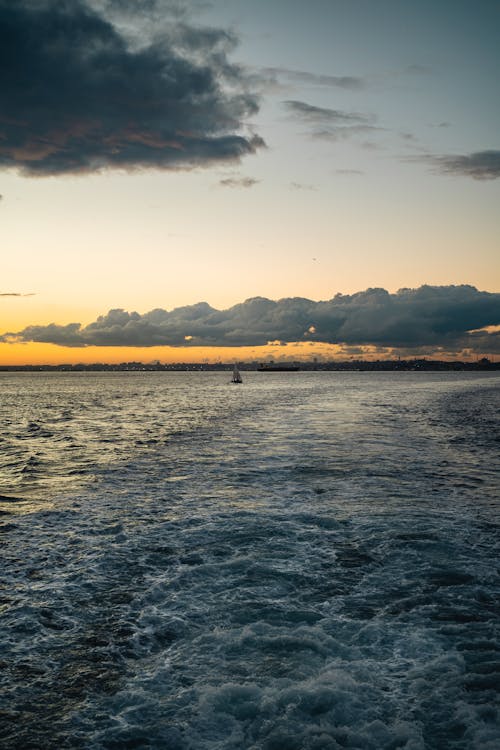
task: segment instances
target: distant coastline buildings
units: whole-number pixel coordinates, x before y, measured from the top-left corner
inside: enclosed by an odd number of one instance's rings
[[[474,361],[456,361],[425,359],[356,360],[338,361],[304,361],[276,363],[275,367],[264,366],[261,361],[239,362],[238,369],[246,371],[286,370],[315,371],[500,371],[500,361],[496,362],[484,357]],[[183,362],[163,364],[158,361],[147,363],[133,361],[116,364],[96,363],[89,364],[83,363],[78,364],[40,365],[33,364],[19,365],[0,365],[0,372],[80,372],[95,371],[130,372],[194,371],[225,371],[232,370],[234,362],[198,363]]]

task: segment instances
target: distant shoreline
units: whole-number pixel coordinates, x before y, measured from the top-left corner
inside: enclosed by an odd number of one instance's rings
[[[313,362],[275,363],[276,366],[295,364],[301,372],[322,371],[500,371],[500,361],[493,362],[486,358],[471,362],[423,359],[395,360],[378,360],[374,361],[364,360]],[[166,364],[134,362],[126,362],[117,364],[94,363],[90,364],[65,364],[51,365],[47,364],[37,365],[0,365],[0,372],[139,372],[150,371],[154,372],[183,371],[225,371],[232,370],[234,363],[191,363],[187,362]],[[238,368],[243,371],[258,371],[262,366],[262,362],[238,362]]]

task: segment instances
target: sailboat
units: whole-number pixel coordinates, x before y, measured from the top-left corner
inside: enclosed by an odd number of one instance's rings
[[[235,364],[233,368],[232,378],[230,382],[236,384],[240,384],[243,382],[241,376],[241,375],[236,364]]]

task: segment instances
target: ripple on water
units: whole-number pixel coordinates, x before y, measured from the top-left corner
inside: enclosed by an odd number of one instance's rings
[[[0,499],[12,526],[5,532],[3,592],[0,607],[6,646],[0,676],[2,741],[12,750],[135,748],[194,750],[362,748],[389,749],[497,750],[500,733],[497,702],[500,676],[498,522],[494,511],[493,447],[476,419],[472,428],[483,450],[471,456],[466,443],[452,443],[464,421],[444,379],[418,380],[418,389],[402,391],[395,376],[370,380],[331,373],[304,374],[304,378],[267,386],[256,375],[238,395],[201,373],[190,381],[153,374],[154,389],[147,377],[74,379],[64,376],[58,382],[57,415],[71,409],[72,423],[58,422],[57,439],[41,444],[36,428],[23,456],[37,458],[46,477],[37,477],[38,487],[58,472],[79,482],[52,499],[53,507],[21,515],[25,495],[8,491]],[[49,417],[38,387],[36,423],[57,431]],[[78,442],[77,455],[68,450],[68,438]],[[492,408],[492,388],[482,394]],[[474,407],[482,409],[478,384]]]

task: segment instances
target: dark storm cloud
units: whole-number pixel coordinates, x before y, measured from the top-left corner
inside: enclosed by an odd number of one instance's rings
[[[157,17],[164,18],[166,14],[179,18],[183,18],[194,11],[197,12],[210,7],[212,3],[201,0],[88,0],[89,4],[98,9],[121,15],[129,13],[136,17],[138,12],[146,13],[149,19],[151,13],[157,13]]]
[[[358,346],[366,345],[414,349],[420,347],[469,348],[474,351],[493,351],[498,344],[499,335],[479,329],[500,324],[500,294],[481,292],[469,285],[437,287],[423,286],[417,289],[402,289],[395,294],[376,288],[350,295],[336,295],[332,300],[316,302],[303,298],[288,298],[277,301],[259,297],[247,300],[226,310],[217,310],[204,303],[179,308],[169,311],[157,309],[142,315],[115,309],[83,328],[77,322],[69,325],[30,326],[17,333],[7,333],[0,337],[1,342],[42,342],[70,346],[153,346],[158,345],[257,346],[276,341],[285,342],[307,341]]]
[[[336,140],[381,129],[374,125],[375,118],[371,115],[363,113],[346,111],[315,106],[299,100],[287,100],[282,103],[290,115],[309,126],[308,135],[313,138],[324,140]]]
[[[475,152],[468,155],[453,155],[429,156],[425,160],[434,166],[437,171],[444,174],[449,174],[470,177],[477,180],[488,180],[500,178],[500,150],[487,150],[485,151]]]
[[[183,20],[175,20],[158,30],[155,37],[132,46],[124,31],[97,9],[105,3],[75,0],[0,0],[0,68],[2,80],[2,104],[0,112],[0,167],[17,169],[26,174],[37,176],[96,171],[105,168],[186,168],[237,160],[264,145],[260,137],[244,131],[246,118],[258,112],[257,97],[247,90],[247,81],[242,69],[228,61],[228,54],[235,45],[234,36],[223,30],[195,27]],[[143,16],[149,8],[145,0],[135,7]],[[126,3],[115,2],[115,7],[125,9]]]
[[[266,67],[262,69],[263,74],[273,80],[284,78],[288,81],[337,88],[352,90],[359,90],[365,88],[366,83],[363,78],[352,76],[338,76],[323,74],[317,74],[306,71],[290,69],[282,67]]]

